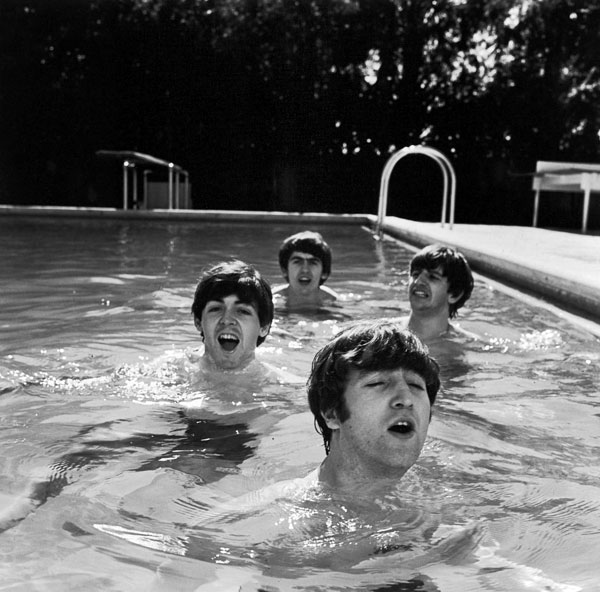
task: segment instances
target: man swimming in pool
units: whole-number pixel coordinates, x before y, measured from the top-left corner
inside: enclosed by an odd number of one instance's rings
[[[400,329],[396,323],[386,321],[362,322],[343,330],[316,354],[308,384],[308,400],[318,430],[322,434],[327,455],[318,471],[318,481],[329,488],[356,496],[362,491],[384,490],[392,483],[397,483],[418,459],[425,441],[431,417],[431,410],[440,386],[439,367],[426,348],[410,331]]]
[[[214,265],[203,273],[197,285],[191,310],[197,327],[204,341],[204,351],[186,352],[173,360],[171,354],[154,362],[168,377],[177,376],[172,383],[192,386],[194,399],[183,398],[176,416],[187,425],[184,435],[168,453],[143,463],[136,471],[172,468],[200,475],[205,482],[214,481],[227,472],[235,472],[237,465],[253,453],[252,444],[258,437],[260,430],[265,430],[279,418],[269,416],[261,402],[257,403],[254,396],[269,382],[290,382],[293,377],[268,364],[258,362],[255,358],[256,349],[268,336],[274,315],[271,289],[268,283],[253,266],[236,259]],[[121,443],[123,422],[115,422],[115,432],[110,421],[97,428],[86,432],[82,450],[63,455],[53,465],[62,467],[63,471],[53,471],[49,479],[31,483],[31,492],[25,492],[18,505],[0,518],[0,531],[19,522],[34,508],[59,494],[69,483],[68,474],[74,480],[76,469],[87,465],[85,459],[89,456],[88,443],[97,451],[104,447],[133,447],[136,440],[150,442],[160,449],[173,441],[172,433],[159,434],[155,432],[149,437],[139,428]],[[208,459],[221,456],[225,458],[217,469]],[[172,373],[165,370],[168,365]]]
[[[271,288],[269,284],[253,266],[238,260],[233,260],[215,265],[203,273],[197,285],[191,310],[194,318],[194,324],[199,331],[204,342],[204,351],[200,361],[203,370],[242,370],[254,362],[256,347],[263,343],[269,333],[274,314]]]
[[[430,499],[431,492],[415,486],[418,475],[405,490],[399,483],[420,457],[440,383],[438,365],[415,335],[392,321],[365,321],[342,330],[315,355],[308,384],[308,401],[318,430],[322,435],[327,457],[306,477],[275,483],[257,491],[227,499],[194,522],[193,535],[175,540],[171,557],[157,572],[157,589],[212,590],[230,581],[233,589],[277,589],[283,580],[271,565],[317,566],[318,576],[294,573],[294,580],[312,588],[325,570],[351,574],[353,589],[374,589],[372,576],[382,569],[386,579],[377,590],[416,589],[439,590],[436,583],[443,581],[444,564],[474,566],[493,572],[509,568],[524,585],[539,584],[539,589],[564,590],[540,572],[497,556],[483,536],[487,534],[477,522],[444,523],[436,507],[440,500]],[[226,528],[235,529],[235,543],[225,548],[229,558],[250,548],[262,560],[241,566],[233,561],[216,562],[213,570],[193,571],[192,563],[176,557],[214,558],[225,547],[214,533],[229,532]],[[182,588],[191,581],[194,587]]]
[[[280,295],[285,298],[286,306],[291,309],[314,309],[334,302],[337,298],[337,294],[329,288],[323,285],[328,278],[331,272],[332,255],[330,247],[319,233],[312,231],[303,231],[287,237],[283,242],[279,251],[279,264],[283,275],[288,283],[277,287],[273,291],[275,295]]]
[[[464,255],[452,248],[440,245],[429,245],[415,254],[410,263],[409,272],[408,294],[411,311],[405,326],[412,331],[422,340],[427,343],[440,337],[456,332],[456,327],[450,323],[450,319],[455,318],[458,310],[464,305],[471,295],[474,283],[470,267]]]

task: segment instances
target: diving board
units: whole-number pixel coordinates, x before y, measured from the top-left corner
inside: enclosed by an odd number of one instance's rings
[[[132,151],[98,150],[95,154],[100,157],[107,157],[122,161],[123,177],[123,209],[128,210],[129,183],[131,179],[133,194],[133,202],[136,208],[141,203],[138,199],[138,176],[136,172],[136,167],[143,167],[143,193],[144,199],[147,203],[152,193],[147,178],[150,169],[164,169],[168,171],[167,195],[168,199],[167,203],[168,209],[180,209],[181,204],[184,210],[190,208],[189,189],[189,173],[180,166],[168,161],[143,153]],[[182,198],[180,203],[180,175],[184,180],[184,189]]]

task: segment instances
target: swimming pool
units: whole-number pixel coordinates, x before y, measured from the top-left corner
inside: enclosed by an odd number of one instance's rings
[[[424,453],[416,466],[382,506],[377,522],[370,523],[339,507],[327,508],[326,530],[314,530],[310,518],[324,507],[313,500],[275,500],[264,508],[232,502],[239,495],[250,501],[262,487],[306,474],[320,462],[324,453],[306,406],[304,384],[314,352],[347,321],[406,314],[406,267],[412,251],[395,240],[378,241],[359,226],[309,225],[322,233],[334,251],[333,271],[328,284],[343,295],[341,306],[307,316],[278,311],[274,334],[257,350],[261,360],[288,372],[290,379],[200,390],[171,374],[167,360],[200,341],[188,310],[201,268],[231,255],[255,264],[273,284],[281,281],[276,254],[281,239],[307,225],[0,218],[2,306],[0,310],[1,501],[3,531],[0,535],[0,590],[471,590],[595,590],[599,577],[600,518],[599,341],[593,334],[480,278],[458,322],[482,338],[432,349],[442,365],[444,390],[438,400]],[[200,446],[193,436],[200,425],[206,437]],[[361,556],[364,544],[382,551]]]

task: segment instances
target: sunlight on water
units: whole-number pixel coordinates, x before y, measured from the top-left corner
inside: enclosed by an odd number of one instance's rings
[[[279,310],[270,336],[257,352],[258,360],[278,371],[267,378],[230,377],[210,385],[195,378],[193,362],[202,343],[189,314],[194,288],[202,268],[232,255],[254,263],[274,285],[282,281],[276,255],[280,240],[303,227],[206,224],[169,225],[99,221],[0,221],[2,304],[0,311],[0,441],[3,453],[0,463],[0,590],[293,591],[588,591],[597,588],[600,539],[600,432],[598,421],[600,346],[598,339],[542,307],[531,306],[478,277],[473,295],[457,321],[480,339],[459,338],[431,348],[441,366],[443,383],[421,460],[388,495],[370,501],[368,510],[355,499],[333,500],[311,485],[311,475],[325,454],[306,402],[305,383],[315,352],[347,323],[361,319],[406,315],[407,265],[413,251],[392,240],[375,241],[364,229],[328,226],[319,229],[334,250],[333,269],[328,284],[342,295],[334,307],[306,315]]]

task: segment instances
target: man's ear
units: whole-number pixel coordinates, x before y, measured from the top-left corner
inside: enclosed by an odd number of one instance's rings
[[[196,317],[194,317],[194,324],[197,329],[200,333],[203,339],[204,339],[204,336],[201,324],[201,321]]]
[[[336,412],[332,409],[328,409],[328,410],[320,412],[327,425],[330,429],[334,430],[339,429],[341,423],[338,418]]]
[[[289,277],[287,268],[281,267],[280,268],[281,272],[286,282],[289,282]]]
[[[453,304],[457,302],[462,296],[463,295],[463,291],[462,291],[455,295],[448,293],[448,302],[449,304]]]
[[[320,282],[322,285],[328,279],[329,275],[329,274],[322,273],[321,275]]]
[[[260,327],[259,334],[260,337],[267,338],[265,337],[269,334],[271,327],[271,323],[267,324],[267,325]]]

